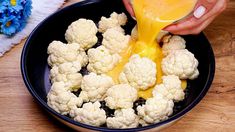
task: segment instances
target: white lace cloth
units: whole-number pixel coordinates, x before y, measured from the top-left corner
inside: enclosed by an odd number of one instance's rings
[[[8,51],[15,45],[21,42],[22,39],[26,38],[39,23],[48,16],[54,12],[60,7],[61,7],[64,2],[64,0],[32,0],[33,4],[32,3],[33,10],[32,8],[32,13],[25,28],[20,32],[19,32],[12,37],[8,37],[4,35],[0,34],[0,57],[3,56],[4,53]]]

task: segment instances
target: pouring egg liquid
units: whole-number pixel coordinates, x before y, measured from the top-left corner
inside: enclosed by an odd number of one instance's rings
[[[138,34],[138,40],[130,40],[129,46],[121,55],[122,58],[121,61],[114,69],[107,73],[107,74],[113,78],[116,83],[118,83],[119,74],[121,73],[126,63],[128,63],[130,57],[134,54],[138,54],[142,57],[146,57],[150,59],[155,62],[157,67],[156,84],[159,84],[163,81],[161,80],[162,76],[161,62],[163,58],[162,50],[160,46],[155,39],[158,35],[162,29],[176,21],[177,21],[186,16],[192,11],[197,1],[198,0],[133,0],[133,7],[135,14],[137,22]],[[138,96],[146,99],[152,97],[152,93],[153,87],[151,87],[144,91],[138,91]],[[182,86],[186,89],[186,81],[182,81]]]

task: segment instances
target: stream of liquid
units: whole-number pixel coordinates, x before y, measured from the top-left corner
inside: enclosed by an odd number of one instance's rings
[[[186,16],[191,12],[194,7],[197,0],[133,0],[133,7],[135,15],[137,21],[138,33],[138,40],[131,40],[129,43],[129,47],[121,53],[121,57],[122,57],[121,61],[114,69],[107,73],[110,77],[111,76],[116,83],[119,83],[118,79],[119,75],[122,71],[126,63],[128,63],[130,57],[134,54],[138,54],[142,57],[146,57],[150,59],[155,62],[157,67],[156,84],[162,83],[162,79],[161,79],[163,75],[161,67],[161,62],[163,58],[162,50],[160,46],[155,39],[162,29],[176,21]],[[138,91],[138,96],[146,99],[152,97],[152,93],[153,87],[151,87],[146,90],[142,91]],[[187,85],[187,81],[182,79],[182,88],[186,89]]]

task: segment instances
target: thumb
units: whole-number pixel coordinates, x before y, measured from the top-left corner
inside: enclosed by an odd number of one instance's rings
[[[130,14],[133,18],[135,16],[134,13],[131,2],[129,1],[131,0],[123,0],[123,2],[127,10]]]

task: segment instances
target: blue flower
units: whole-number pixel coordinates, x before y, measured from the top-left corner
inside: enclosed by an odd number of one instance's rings
[[[30,0],[26,0],[25,5],[23,11],[23,15],[24,19],[27,19],[31,14],[32,5],[32,1]]]
[[[9,11],[12,12],[18,13],[23,9],[22,0],[16,0],[16,5],[11,5],[11,2],[10,5],[12,6],[9,7]]]
[[[0,4],[0,22],[2,22],[2,20],[5,16],[6,15],[5,12],[7,8],[5,6],[1,6]]]
[[[22,30],[25,26],[27,22],[27,20],[31,14],[32,4],[32,0],[0,0],[0,33],[2,33],[10,36]]]
[[[0,5],[3,6],[8,6],[10,2],[8,1],[10,0],[0,0]]]
[[[0,12],[4,12],[7,8],[7,7],[1,4],[1,1],[0,4]]]
[[[18,19],[16,18],[18,17],[12,16],[8,17],[5,17],[5,19],[3,19],[3,21],[1,25],[1,31],[2,33],[7,35],[10,36],[17,32],[20,27],[20,23]]]

